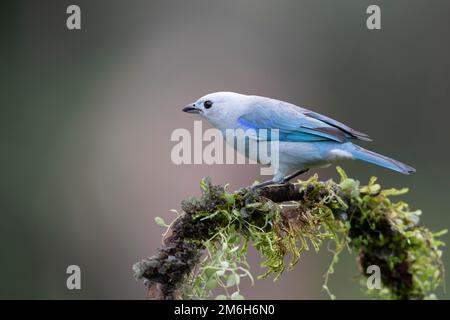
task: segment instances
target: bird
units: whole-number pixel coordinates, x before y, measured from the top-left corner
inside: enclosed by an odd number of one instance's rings
[[[248,95],[232,92],[214,92],[201,97],[196,101],[185,106],[182,111],[198,115],[225,134],[226,130],[249,129],[258,130],[262,129],[271,130],[278,129],[278,142],[279,164],[272,178],[255,186],[260,187],[272,184],[286,184],[292,179],[306,172],[311,168],[326,167],[342,160],[360,160],[396,171],[403,174],[409,174],[416,172],[414,168],[399,161],[363,148],[353,141],[372,141],[368,135],[358,131],[334,119],[288,102],[256,95]],[[258,141],[259,136],[250,137]],[[237,150],[242,153],[249,150]],[[261,163],[260,159],[256,160]]]

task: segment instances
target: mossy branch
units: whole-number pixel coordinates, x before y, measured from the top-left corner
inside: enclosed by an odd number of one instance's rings
[[[318,251],[325,240],[334,244],[332,262],[325,274],[324,290],[333,298],[326,283],[342,249],[355,250],[358,254],[357,260],[364,285],[369,265],[377,265],[381,273],[381,289],[369,290],[384,298],[395,299],[418,299],[435,298],[433,291],[442,283],[444,270],[441,259],[443,243],[435,238],[441,234],[434,234],[427,229],[418,225],[420,211],[410,211],[407,204],[403,202],[393,203],[389,197],[406,193],[406,189],[399,190],[393,189],[382,190],[375,177],[365,186],[360,186],[359,182],[349,178],[342,169],[337,168],[341,178],[339,184],[331,180],[321,182],[316,175],[307,180],[288,185],[273,185],[258,189],[246,188],[230,193],[226,187],[213,186],[209,178],[203,179],[201,183],[202,195],[200,199],[191,198],[182,202],[183,212],[170,225],[163,239],[163,246],[156,255],[136,263],[133,267],[136,278],[145,278],[148,288],[148,299],[209,298],[219,286],[225,291],[215,299],[242,299],[239,289],[240,280],[245,277],[254,282],[246,261],[247,247],[251,245],[258,250],[264,259],[262,266],[267,269],[262,278],[274,273],[276,280],[285,269],[292,269],[298,261],[302,252],[311,248]],[[289,265],[285,265],[286,255],[292,256]]]

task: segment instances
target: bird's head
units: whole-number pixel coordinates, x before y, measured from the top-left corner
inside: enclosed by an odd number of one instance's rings
[[[248,96],[242,94],[231,92],[214,92],[206,95],[198,99],[196,102],[189,104],[182,109],[184,112],[197,114],[209,121],[210,123],[219,128],[225,125],[236,119],[243,114],[247,104]]]

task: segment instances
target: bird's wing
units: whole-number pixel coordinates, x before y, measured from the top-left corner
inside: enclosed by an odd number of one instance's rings
[[[348,139],[371,140],[366,134],[358,132],[339,122],[327,117],[314,112],[285,103],[280,102],[275,105],[271,101],[267,103],[259,103],[254,105],[250,111],[238,118],[239,125],[244,129],[279,129],[279,141],[305,142],[326,141],[346,142]]]
[[[348,135],[353,139],[361,140],[366,141],[372,141],[372,139],[366,134],[353,129],[340,122],[315,112],[305,109],[305,111],[303,114],[307,116],[321,121],[327,124],[344,132]]]

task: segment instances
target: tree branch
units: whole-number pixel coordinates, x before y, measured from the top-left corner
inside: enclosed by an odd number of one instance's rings
[[[267,231],[276,233],[278,250],[285,256],[290,246],[284,244],[290,236],[296,244],[298,237],[312,235],[311,241],[315,241],[314,234],[324,227],[328,230],[342,232],[344,243],[358,251],[358,264],[362,275],[366,276],[367,266],[376,265],[381,268],[381,281],[388,297],[398,299],[421,299],[429,297],[430,293],[422,286],[426,281],[431,291],[441,282],[442,271],[441,252],[438,248],[441,244],[427,228],[419,227],[416,212],[410,212],[404,203],[391,203],[388,196],[402,193],[393,189],[382,191],[374,179],[366,187],[360,187],[359,182],[349,179],[341,169],[341,183],[330,181],[322,182],[313,177],[307,181],[286,185],[271,185],[256,190],[245,188],[229,194],[222,186],[213,186],[208,178],[202,182],[202,199],[191,198],[182,202],[183,213],[171,224],[160,248],[157,254],[134,265],[135,277],[146,279],[148,299],[183,299],[183,287],[189,275],[193,273],[201,257],[205,242],[221,230],[230,226],[230,222],[217,214],[223,210],[238,212],[239,216],[234,223],[240,235],[248,240],[252,240],[252,236],[247,229],[242,227],[242,221],[257,223],[270,212],[273,229]],[[419,275],[434,273],[431,280]],[[272,272],[282,272],[283,267]],[[290,206],[282,205],[290,201]]]

